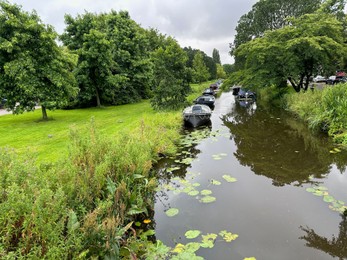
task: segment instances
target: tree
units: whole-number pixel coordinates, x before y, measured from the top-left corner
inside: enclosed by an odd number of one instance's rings
[[[234,70],[234,64],[224,64],[222,65],[224,70],[228,77]]]
[[[224,70],[223,66],[221,64],[217,64],[217,78],[221,79],[225,79],[227,76],[225,71]]]
[[[189,73],[186,64],[188,58],[186,54],[179,45],[173,38],[169,37],[166,40],[164,45],[153,52],[152,57],[154,65],[154,72],[155,70],[154,78],[153,97],[151,100],[151,104],[154,108],[159,110],[172,109],[177,109],[186,105],[186,97],[191,90],[189,84]]]
[[[263,36],[240,46],[235,53],[236,57],[244,61],[243,66],[236,72],[232,74],[233,80],[251,87],[260,86],[265,87],[273,84],[279,87],[287,87],[287,79],[298,93],[302,89],[307,90],[310,77],[319,72],[329,71],[338,64],[344,55],[346,47],[343,41],[343,37],[342,33],[343,29],[341,22],[338,21],[334,15],[318,12],[313,14],[308,14],[296,19],[291,20],[292,24],[283,28],[273,31],[269,31]]]
[[[194,81],[200,83],[207,80],[210,76],[208,69],[205,64],[203,59],[203,55],[199,52],[194,56],[193,63],[193,77]]]
[[[150,94],[150,83],[153,76],[148,47],[148,41],[146,33],[141,27],[132,20],[127,12],[118,12],[113,11],[109,13],[101,14],[86,13],[83,15],[78,15],[75,19],[68,15],[64,16],[67,27],[61,39],[66,46],[71,50],[79,54],[79,59],[77,69],[75,74],[80,88],[80,94],[78,98],[75,102],[79,105],[86,106],[96,105],[100,107],[102,103],[115,105],[134,102],[144,98],[148,98]]]
[[[216,64],[221,64],[221,62],[219,52],[218,50],[214,48],[212,54],[212,58]]]
[[[265,31],[270,30],[275,30],[281,28],[290,24],[290,20],[287,18],[294,17],[298,17],[308,13],[312,13],[320,7],[321,0],[262,0],[253,5],[252,10],[241,17],[236,28],[236,33],[234,42],[232,46],[232,51],[234,50],[242,44],[247,42],[253,39],[264,35]]]
[[[34,110],[37,102],[40,103],[42,110],[42,116],[44,120],[48,119],[46,109],[53,109],[60,106],[76,95],[78,90],[75,86],[75,79],[72,72],[76,62],[76,57],[72,55],[65,49],[58,46],[56,42],[57,35],[51,26],[44,25],[35,12],[30,13],[22,11],[20,6],[10,4],[0,0],[0,96],[7,97],[7,108],[11,110],[16,114]]]

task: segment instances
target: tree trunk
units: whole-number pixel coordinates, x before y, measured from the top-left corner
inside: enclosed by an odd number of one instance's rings
[[[301,88],[300,84],[296,84],[292,78],[290,77],[288,77],[288,79],[292,86],[296,92],[300,92],[300,88]]]
[[[46,108],[45,106],[41,105],[42,113],[42,119],[46,121],[47,119],[48,121],[48,118]]]
[[[97,107],[101,107],[101,105],[99,93],[97,87],[96,90],[96,95]]]

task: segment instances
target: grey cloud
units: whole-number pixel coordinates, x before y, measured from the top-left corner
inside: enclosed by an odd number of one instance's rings
[[[117,11],[122,10],[127,10],[132,18],[144,28],[156,28],[162,33],[172,36],[178,40],[182,47],[189,46],[203,51],[211,57],[213,48],[218,49],[221,56],[222,62],[226,63],[228,58],[229,45],[235,33],[235,28],[240,17],[244,14],[251,10],[252,6],[258,0],[152,0],[45,0],[37,0],[33,1],[23,0],[10,0],[23,6],[23,10],[30,11],[35,9],[44,23],[53,25],[58,33],[62,33],[65,27],[64,20],[64,15],[67,13],[73,15],[82,14],[86,11],[91,12],[107,12],[112,9]]]

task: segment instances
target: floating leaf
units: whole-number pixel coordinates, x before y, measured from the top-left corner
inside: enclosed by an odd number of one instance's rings
[[[306,188],[306,191],[311,193],[315,193],[313,192],[317,191],[313,188]]]
[[[168,168],[167,170],[168,172],[172,172],[176,170],[179,170],[181,168],[179,167],[171,167],[173,168]]]
[[[193,183],[192,186],[194,187],[198,187],[202,184],[198,183]]]
[[[189,192],[188,195],[193,196],[197,196],[199,193],[199,191],[195,190],[193,190]]]
[[[209,234],[205,235],[202,235],[202,240],[201,247],[206,248],[213,248],[215,240],[217,237],[217,235],[215,234]]]
[[[137,221],[136,223],[135,221],[135,226],[140,227],[141,226],[141,222]]]
[[[188,252],[194,253],[195,252],[200,249],[201,245],[200,247],[200,243],[194,242],[190,242],[192,243],[187,243],[185,247],[185,251]]]
[[[168,217],[172,217],[178,214],[179,212],[180,211],[176,208],[171,208],[165,212]]]
[[[201,231],[197,230],[190,230],[185,233],[185,237],[188,239],[193,239],[197,237],[201,234]]]
[[[225,153],[221,153],[218,155],[223,156],[227,156],[227,154]]]
[[[179,243],[178,243],[172,251],[174,253],[182,253],[184,251],[185,247],[183,244]]]
[[[207,189],[203,190],[200,192],[200,194],[205,196],[208,195],[212,194],[212,191],[210,190],[205,190]]]
[[[228,182],[235,182],[238,180],[236,178],[232,177],[229,175],[223,175],[222,177]]]
[[[203,203],[211,203],[215,201],[217,199],[215,197],[211,196],[205,196],[203,197],[199,200]]]
[[[246,257],[248,258],[244,258],[244,260],[256,260],[256,258],[254,257]]]
[[[342,151],[338,148],[334,148],[334,151],[338,153]]]
[[[328,195],[325,195],[323,198],[324,201],[329,203],[334,201],[335,200],[332,196]]]
[[[214,185],[221,185],[221,182],[214,179],[211,179],[211,183]]]
[[[238,235],[236,234],[230,233],[232,232],[228,232],[225,230],[222,231],[218,234],[223,237],[223,238],[226,242],[230,242],[237,239],[238,237]]]

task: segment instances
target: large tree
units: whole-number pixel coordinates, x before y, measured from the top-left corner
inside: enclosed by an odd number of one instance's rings
[[[221,64],[221,62],[219,52],[218,50],[214,48],[212,54],[212,58],[216,64]]]
[[[148,49],[148,42],[145,30],[133,21],[127,12],[119,12],[111,11],[110,13],[100,14],[85,13],[84,15],[79,15],[75,18],[69,15],[65,16],[67,27],[61,38],[64,44],[71,50],[79,54],[78,68],[76,71],[76,76],[81,91],[77,101],[78,105],[82,105],[86,106],[95,105],[99,106],[104,103],[114,105],[138,101],[142,98],[148,98],[150,91],[150,84],[152,77],[152,69]]]
[[[47,113],[46,109],[53,109],[62,105],[70,98],[77,94],[77,90],[72,72],[76,61],[76,57],[69,54],[68,51],[58,46],[56,42],[57,35],[51,26],[44,25],[38,16],[35,12],[29,13],[22,10],[20,6],[10,4],[5,1],[0,1],[0,96],[6,97],[7,101],[6,107],[16,113],[34,110],[38,101],[41,106],[43,119],[47,119]]]
[[[241,17],[236,28],[236,33],[233,45],[232,46],[232,51],[240,45],[260,36],[264,35],[265,31],[278,29],[290,24],[290,20],[287,18],[294,17],[298,17],[305,14],[313,12],[318,9],[321,3],[321,0],[261,0],[254,4],[251,11]]]
[[[155,77],[154,75],[153,98],[151,99],[151,103],[154,108],[160,110],[182,108],[186,103],[186,97],[191,90],[189,84],[189,71],[186,64],[188,58],[185,52],[181,48],[175,39],[168,37],[163,45],[153,52],[152,57],[154,65]]]
[[[195,82],[200,83],[209,79],[210,75],[207,67],[204,62],[203,56],[201,52],[197,52],[194,57],[193,62],[193,78]]]
[[[306,90],[308,86],[309,78],[313,75],[319,72],[329,71],[339,63],[344,55],[346,47],[343,41],[343,27],[341,22],[337,20],[334,15],[318,12],[313,14],[308,14],[296,19],[291,20],[292,24],[280,29],[273,31],[268,31],[263,37],[258,38],[240,46],[235,53],[236,57],[244,61],[243,66],[236,72],[232,74],[233,80],[246,86],[255,87],[264,87],[272,85],[281,86],[287,86],[287,81],[289,81],[297,93],[302,89]]]

